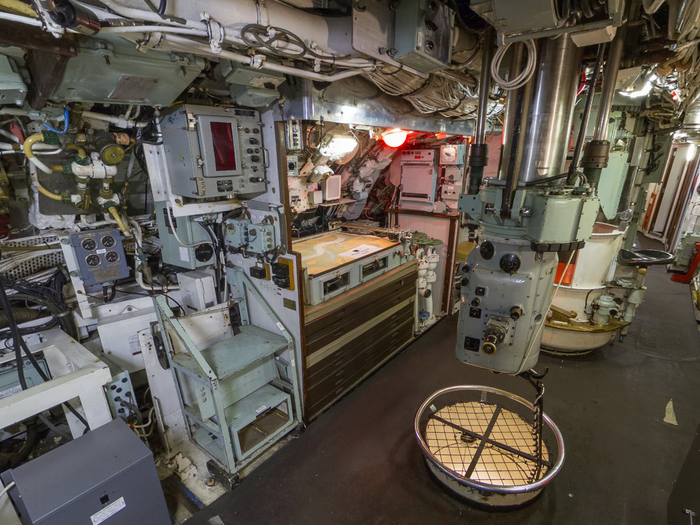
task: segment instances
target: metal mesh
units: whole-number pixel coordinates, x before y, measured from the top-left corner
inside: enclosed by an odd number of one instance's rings
[[[463,477],[482,483],[498,486],[518,486],[532,483],[546,474],[547,468],[543,466],[537,476],[535,430],[532,424],[519,415],[502,407],[493,427],[489,439],[512,448],[534,458],[529,459],[487,442],[484,446],[472,473],[467,478],[467,472],[472,461],[480,446],[482,440],[453,427],[460,427],[482,436],[486,433],[498,405],[481,402],[465,402],[447,406],[437,411],[428,421],[424,435],[425,441],[432,454],[445,466]],[[543,445],[542,461],[549,461],[550,457],[549,449]],[[438,420],[435,416],[451,424]]]

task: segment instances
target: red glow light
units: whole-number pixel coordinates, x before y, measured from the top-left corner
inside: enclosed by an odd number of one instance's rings
[[[409,132],[401,129],[395,128],[385,132],[380,136],[386,145],[392,148],[397,148],[401,146],[406,142],[407,138]]]

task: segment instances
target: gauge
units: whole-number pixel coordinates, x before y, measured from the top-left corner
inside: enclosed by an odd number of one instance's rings
[[[105,258],[107,262],[112,263],[118,262],[119,260],[119,254],[115,251],[110,251],[105,254]]]
[[[110,248],[114,246],[116,242],[115,241],[114,237],[110,236],[106,236],[102,238],[102,245],[107,248]]]
[[[85,260],[88,265],[92,267],[98,266],[101,264],[101,260],[99,256],[95,254],[91,254],[87,256]]]
[[[91,238],[87,238],[82,241],[81,245],[83,249],[87,251],[94,251],[97,245],[95,240]]]

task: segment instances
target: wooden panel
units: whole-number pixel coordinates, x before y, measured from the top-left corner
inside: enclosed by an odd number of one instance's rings
[[[378,345],[378,352],[370,353],[362,362],[362,366],[359,366],[342,380],[338,379],[329,385],[321,385],[317,388],[313,388],[308,391],[306,412],[309,418],[313,418],[353,388],[360,382],[411,341],[413,329],[413,320],[411,319],[399,327],[395,337],[393,333],[382,339],[382,344]]]
[[[319,330],[312,333],[307,332],[307,356],[329,344],[337,338],[364,324],[374,318],[382,315],[382,313],[388,311],[416,294],[414,280],[412,280],[398,291],[375,301],[363,307],[356,309],[351,309],[333,323],[326,326]]]
[[[393,316],[390,322],[383,323],[366,332],[363,336],[356,338],[326,358],[319,362],[308,368],[308,372],[309,388],[322,381],[327,376],[334,373],[338,369],[346,365],[353,360],[355,356],[365,351],[370,351],[377,342],[385,337],[392,335],[398,327],[402,325],[414,315],[411,306],[405,308]]]

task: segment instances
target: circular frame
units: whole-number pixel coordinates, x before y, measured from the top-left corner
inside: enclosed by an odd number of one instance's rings
[[[486,386],[474,385],[459,385],[442,389],[434,393],[427,399],[423,403],[416,414],[414,422],[414,431],[420,447],[427,460],[441,472],[461,485],[477,490],[499,494],[521,494],[539,491],[552,481],[562,468],[565,458],[565,449],[562,434],[556,425],[546,414],[542,414],[543,422],[551,429],[555,436],[558,448],[558,456],[556,462],[543,478],[529,485],[517,485],[505,486],[491,485],[467,479],[444,465],[431,453],[420,431],[420,423],[425,410],[440,396],[451,392],[464,391],[486,392],[502,396],[515,401],[534,412],[533,404],[514,394],[498,389]]]

